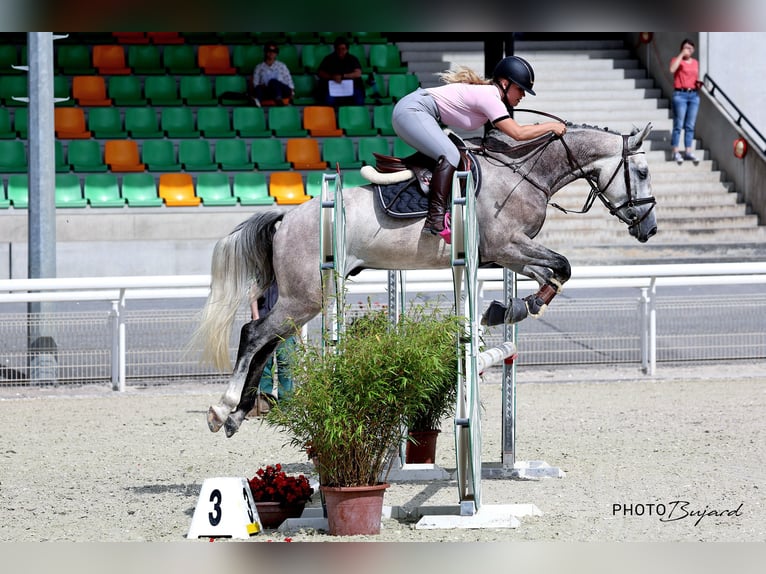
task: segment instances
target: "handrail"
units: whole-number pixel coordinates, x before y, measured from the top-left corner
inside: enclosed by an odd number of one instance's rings
[[[706,73],[703,79],[706,85],[707,90],[711,97],[715,98],[715,92],[719,91],[721,95],[726,101],[728,105],[736,111],[737,117],[729,111],[726,106],[722,106],[733,120],[737,126],[741,126],[743,121],[747,124],[748,128],[762,141],[761,148],[764,154],[766,154],[766,138],[734,103],[711,77]],[[707,86],[708,82],[712,87]],[[749,131],[748,135],[752,135]]]

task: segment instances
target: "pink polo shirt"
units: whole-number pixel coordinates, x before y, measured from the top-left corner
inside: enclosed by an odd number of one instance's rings
[[[494,84],[480,84],[450,83],[440,86],[426,89],[436,101],[440,114],[442,123],[451,127],[472,130],[478,129],[488,121],[493,122],[504,117],[509,117],[508,111],[500,98],[500,92]]]

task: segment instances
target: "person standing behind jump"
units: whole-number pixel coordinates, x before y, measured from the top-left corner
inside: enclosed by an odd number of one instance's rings
[[[397,135],[408,144],[437,162],[432,175],[429,196],[429,207],[423,233],[438,235],[445,230],[445,219],[453,175],[459,162],[460,155],[457,148],[443,131],[440,122],[446,126],[469,130],[478,129],[488,121],[513,139],[521,141],[533,139],[550,132],[561,137],[566,131],[566,125],[560,122],[549,122],[521,126],[511,116],[510,109],[517,106],[526,93],[533,95],[534,71],[527,61],[517,56],[510,56],[503,59],[495,66],[491,80],[484,79],[471,69],[464,67],[439,74],[445,85],[426,89],[420,88],[402,98],[393,109],[392,124]]]
[[[692,55],[695,49],[694,43],[688,38],[682,41],[679,55],[671,60],[669,69],[674,77],[674,91],[672,99],[673,109],[673,127],[671,141],[673,158],[680,166],[685,159],[693,161],[696,166],[700,162],[692,151],[696,121],[700,100],[698,90],[701,85],[699,78],[699,62]],[[679,152],[680,136],[683,128],[685,149],[683,155]]]

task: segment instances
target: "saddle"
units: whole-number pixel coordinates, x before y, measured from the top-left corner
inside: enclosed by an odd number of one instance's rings
[[[428,195],[431,177],[437,161],[419,152],[402,158],[375,153],[376,167],[364,166],[361,170],[361,174],[374,184],[373,188],[379,205],[389,216],[397,218],[417,218],[426,216],[428,209]],[[459,171],[471,171],[476,185],[476,193],[478,193],[480,179],[478,164],[462,139],[450,131],[448,135],[460,152],[461,157],[458,167]],[[465,189],[461,189],[461,193],[465,195]]]

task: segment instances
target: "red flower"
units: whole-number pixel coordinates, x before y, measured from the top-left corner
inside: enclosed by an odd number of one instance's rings
[[[258,470],[253,478],[248,481],[255,502],[278,502],[285,504],[306,501],[310,498],[314,491],[305,475],[289,476],[281,470],[281,464],[267,466]]]

